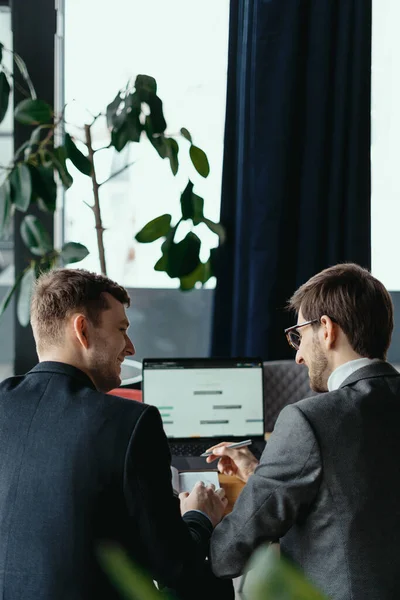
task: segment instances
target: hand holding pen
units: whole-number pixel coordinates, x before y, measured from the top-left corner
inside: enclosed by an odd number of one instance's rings
[[[222,442],[212,447],[207,453],[208,455],[206,459],[208,464],[219,458],[217,467],[219,472],[226,475],[234,475],[243,481],[246,482],[255,469],[259,462],[247,447],[251,444],[251,440],[245,440],[234,444],[227,442]]]
[[[217,445],[213,447],[212,448],[222,447],[220,446],[224,444],[224,447],[229,448],[239,448],[248,446],[252,444],[252,440],[248,439],[249,440],[245,440],[234,443],[227,444],[226,442],[220,442],[222,443]],[[203,457],[211,456],[213,454],[213,450],[211,449],[199,455]]]

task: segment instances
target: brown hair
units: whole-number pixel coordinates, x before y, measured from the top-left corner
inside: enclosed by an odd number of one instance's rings
[[[323,315],[327,315],[341,327],[354,351],[363,357],[385,359],[390,342],[393,329],[393,305],[390,295],[382,283],[372,276],[370,272],[356,264],[346,263],[333,266],[322,271],[311,278],[297,290],[287,304],[298,313],[300,309],[305,320],[319,319]]]
[[[99,324],[101,312],[109,308],[104,292],[111,294],[117,300],[126,306],[130,306],[130,299],[126,289],[104,276],[81,269],[55,269],[41,275],[36,281],[31,302],[31,322],[37,344],[57,345],[60,341],[65,320],[72,311],[82,311],[95,326]]]

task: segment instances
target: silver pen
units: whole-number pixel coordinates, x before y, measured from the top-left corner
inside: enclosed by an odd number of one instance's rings
[[[252,440],[251,439],[247,439],[242,441],[227,445],[226,448],[239,448],[248,446],[252,444]],[[211,451],[207,451],[209,452],[205,452],[200,455],[202,457],[206,457],[211,455],[214,453]]]

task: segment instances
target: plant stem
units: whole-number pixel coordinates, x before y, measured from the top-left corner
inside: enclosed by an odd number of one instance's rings
[[[86,124],[85,127],[86,145],[88,149],[88,157],[92,165],[91,175],[94,200],[94,205],[91,207],[94,213],[98,247],[101,273],[106,276],[107,275],[103,237],[104,228],[102,224],[99,197],[99,183],[97,182],[94,161],[94,152],[92,144],[90,125]]]
[[[111,174],[108,178],[99,184],[99,187],[110,181],[113,178],[119,175],[134,164],[135,164],[136,161],[133,161],[125,165],[121,168],[115,172]]]

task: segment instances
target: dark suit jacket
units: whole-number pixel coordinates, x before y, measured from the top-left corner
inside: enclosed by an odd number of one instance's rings
[[[262,456],[260,464],[244,488],[232,512],[215,528],[211,542],[212,568],[217,575],[231,577],[240,574],[252,551],[264,541],[280,538],[281,548],[326,595],[337,600],[393,600],[400,597],[400,375],[389,363],[374,363],[353,373],[338,390],[303,400],[284,409]]]
[[[135,563],[143,568],[152,578],[173,589],[183,598],[201,597],[205,578],[203,569],[212,527],[205,515],[192,511],[181,517],[179,501],[172,493],[169,450],[158,410],[147,405],[98,392],[85,374],[76,368],[61,363],[47,362],[38,365],[25,376],[10,378],[0,384],[0,597],[12,600],[72,600],[114,598],[116,594],[96,562],[96,546],[100,540],[113,540],[126,549]]]

